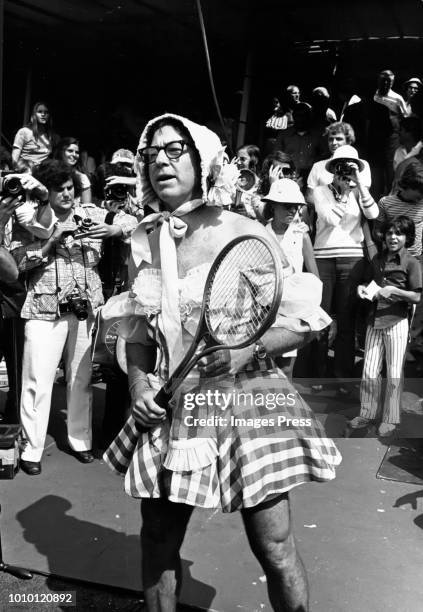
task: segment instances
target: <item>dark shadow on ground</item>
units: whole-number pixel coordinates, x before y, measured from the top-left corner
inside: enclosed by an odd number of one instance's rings
[[[413,510],[421,509],[423,505],[423,489],[403,496],[397,499],[393,507],[396,508],[402,507],[410,505]],[[421,529],[423,529],[423,514],[421,514],[415,517],[413,522]]]
[[[131,572],[132,568],[128,561],[139,551],[139,536],[133,536],[90,522],[78,519],[68,514],[72,507],[70,501],[55,495],[48,495],[18,513],[16,518],[22,526],[25,540],[35,546],[38,552],[47,558],[49,571],[56,576],[63,576],[66,566],[70,571],[65,575],[71,578],[76,575],[88,577],[93,574],[89,564],[96,563],[99,568],[104,567],[105,586],[113,575],[113,564],[122,568],[122,564],[126,566],[126,571]],[[191,561],[183,560],[183,572],[184,590],[190,593],[190,597],[195,604],[204,609],[210,608],[216,592],[213,587],[193,578],[190,571]],[[48,579],[48,586],[55,591],[55,579]],[[102,581],[97,579],[102,571],[96,570],[97,583]],[[129,549],[133,549],[131,555],[126,554]],[[69,606],[63,606],[63,610],[69,610]]]

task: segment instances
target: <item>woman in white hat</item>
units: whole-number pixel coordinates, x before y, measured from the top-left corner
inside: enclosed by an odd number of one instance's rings
[[[301,221],[300,210],[305,204],[305,199],[297,183],[291,179],[279,179],[271,184],[268,194],[261,199],[265,202],[263,213],[264,218],[268,220],[265,228],[279,244],[284,254],[287,258],[295,273],[301,273],[304,266],[306,271],[313,274],[319,278],[319,274],[314,255],[311,241],[307,224]],[[292,374],[298,350],[294,349],[275,359],[276,363],[290,380],[292,380]]]
[[[359,281],[361,268],[363,264],[363,238],[362,219],[375,219],[378,215],[378,207],[362,180],[363,161],[359,157],[356,149],[348,144],[335,149],[333,156],[326,164],[326,170],[334,175],[331,184],[316,187],[314,191],[314,200],[317,217],[314,252],[320,277],[323,283],[322,307],[326,312],[335,314],[337,326],[335,345],[334,375],[339,379],[351,378],[353,374],[355,347],[356,287]],[[317,356],[313,361],[316,366],[315,375],[322,378],[327,377],[328,332],[324,331],[317,343]],[[339,392],[348,394],[348,389],[340,382]],[[315,385],[314,391],[321,390],[321,385]]]
[[[203,378],[219,376],[219,385],[226,381],[231,392],[260,390],[294,393],[296,409],[311,418],[311,432],[304,437],[298,429],[289,433],[289,438],[265,439],[258,434],[241,436],[239,429],[231,428],[230,435],[197,426],[183,433],[184,404],[172,400],[173,420],[169,427],[165,411],[154,402],[157,385],[165,381],[191,343],[198,321],[205,280],[212,262],[221,248],[238,234],[269,235],[259,223],[216,207],[219,194],[212,190],[215,199],[210,201],[210,178],[223,189],[228,187],[221,173],[230,176],[230,168],[222,164],[223,150],[218,137],[208,129],[179,116],[168,114],[149,121],[140,138],[137,168],[143,204],[157,212],[145,217],[132,236],[133,282],[131,295],[108,300],[133,314],[121,323],[120,332],[126,340],[132,416],[105,455],[106,462],[119,473],[125,473],[126,493],[142,500],[142,531],[143,587],[148,611],[174,612],[181,579],[179,550],[194,506],[205,508],[221,507],[224,512],[241,511],[251,545],[266,574],[270,600],[274,609],[299,610],[308,608],[305,574],[296,550],[290,524],[288,490],[300,483],[312,480],[324,481],[334,478],[340,455],[292,386],[275,367],[272,357],[301,344],[312,328],[321,329],[328,323],[327,315],[319,308],[319,290],[307,296],[307,303],[290,299],[282,301],[277,322],[255,346],[235,351],[222,350],[200,363],[193,375],[200,373]],[[152,435],[137,433],[136,422],[150,429]],[[235,414],[239,407],[231,402],[225,415]],[[285,285],[295,296],[295,283],[290,282],[285,278]],[[257,407],[249,409],[269,415],[269,407]],[[208,405],[200,409],[209,416],[214,406]],[[280,253],[287,275],[291,274],[288,264]]]

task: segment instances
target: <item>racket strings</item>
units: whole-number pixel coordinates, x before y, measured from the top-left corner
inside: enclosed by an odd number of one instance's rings
[[[256,335],[267,318],[274,301],[277,290],[277,272],[274,259],[267,246],[260,241],[252,238],[241,242],[229,251],[220,261],[210,282],[206,315],[208,328],[219,343],[231,345],[239,344]]]

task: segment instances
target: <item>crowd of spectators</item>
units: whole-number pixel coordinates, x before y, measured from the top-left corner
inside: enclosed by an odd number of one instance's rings
[[[224,206],[265,225],[270,236],[280,245],[295,272],[305,271],[320,278],[323,284],[322,307],[334,322],[298,354],[294,350],[279,357],[278,365],[291,380],[296,370],[313,378],[312,391],[319,393],[328,377],[336,378],[340,396],[351,395],[357,354],[364,352],[364,376],[361,393],[361,415],[352,427],[378,419],[382,421],[380,435],[393,435],[401,416],[392,406],[392,397],[400,397],[404,365],[410,332],[419,342],[421,276],[423,213],[423,177],[421,103],[423,82],[417,77],[406,80],[402,96],[393,90],[394,74],[386,69],[379,74],[373,99],[366,105],[355,92],[352,79],[341,80],[335,101],[325,86],[314,87],[309,103],[303,99],[299,86],[289,84],[280,100],[275,98],[273,114],[266,121],[266,139],[261,149],[256,144],[242,144],[233,161],[240,171],[235,198]],[[55,135],[48,105],[42,102],[35,104],[29,123],[17,131],[11,151],[0,149],[1,176],[0,227],[2,236],[0,289],[2,313],[0,340],[8,371],[10,388],[2,420],[21,423],[25,442],[21,457],[22,468],[30,475],[39,475],[57,367],[62,366],[67,390],[67,428],[70,450],[80,462],[92,462],[92,389],[91,336],[96,313],[107,299],[128,288],[128,263],[130,236],[145,213],[138,193],[135,172],[136,158],[130,150],[121,149],[97,168],[76,137]],[[102,445],[109,444],[124,422],[128,403],[127,377],[120,371],[101,373],[107,385]],[[380,379],[383,359],[387,364],[391,403],[381,414]],[[334,350],[334,367],[327,361],[331,342]],[[126,408],[116,411],[114,404],[118,401]],[[369,385],[369,377],[379,382]]]
[[[320,334],[320,338],[300,352],[293,374],[313,377],[312,391],[321,392],[326,378],[333,377],[338,381],[338,394],[348,398],[354,391],[354,385],[347,383],[357,375],[357,356],[364,354],[364,377],[368,384],[362,384],[361,395],[362,417],[352,421],[352,428],[380,420],[379,434],[390,435],[396,430],[399,420],[399,405],[405,360],[415,360],[410,349],[418,349],[421,343],[421,318],[420,299],[422,254],[423,190],[422,139],[423,83],[419,77],[408,78],[402,85],[403,95],[393,90],[395,76],[391,70],[379,72],[372,100],[366,101],[358,97],[352,77],[338,79],[339,88],[332,99],[326,87],[314,87],[309,101],[304,100],[298,85],[288,85],[280,99],[275,98],[273,113],[266,121],[266,139],[263,145],[264,160],[257,165],[257,148],[251,145],[241,151],[254,150],[254,162],[248,167],[257,175],[249,188],[242,190],[237,211],[266,223],[262,200],[273,193],[272,216],[269,228],[274,235],[276,229],[283,249],[289,257],[290,248],[282,236],[296,234],[300,245],[304,224],[312,246],[312,267],[304,257],[304,268],[317,274],[323,283],[322,307],[334,320],[333,326]],[[394,279],[387,272],[380,280],[379,293],[370,298],[357,289],[368,276],[377,258],[384,258],[380,265],[385,269],[392,265],[388,238],[394,231],[405,236],[398,256],[403,272]],[[279,193],[284,179],[296,180],[303,196],[290,203],[298,211],[291,217],[285,194]],[[382,411],[380,379],[384,361],[389,382],[386,398],[391,397],[391,407]],[[407,317],[381,317],[380,312],[393,306]],[[390,331],[375,342],[375,330],[383,329]],[[334,353],[333,366],[327,361],[330,343]],[[396,286],[393,295],[386,296],[385,286]],[[389,339],[395,336],[395,352]],[[397,403],[396,412],[392,408],[392,402]],[[374,395],[369,400],[369,387]],[[374,384],[368,385],[369,376]]]

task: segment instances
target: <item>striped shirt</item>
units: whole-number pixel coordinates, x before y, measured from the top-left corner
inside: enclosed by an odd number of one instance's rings
[[[339,201],[336,200],[329,186],[318,186],[313,191],[315,208],[317,214],[316,233],[314,252],[316,258],[355,257],[359,258],[363,256],[363,248],[362,243],[364,239],[361,223],[361,216],[362,212],[367,219],[375,219],[378,215],[378,208],[370,194],[366,200],[362,200],[355,190],[351,191],[348,196]]]
[[[378,224],[390,220],[399,215],[405,215],[414,221],[416,229],[416,235],[414,244],[407,249],[410,254],[419,257],[422,253],[422,242],[423,220],[423,200],[416,203],[406,202],[396,195],[389,195],[382,198],[379,202],[379,215],[377,219]]]

